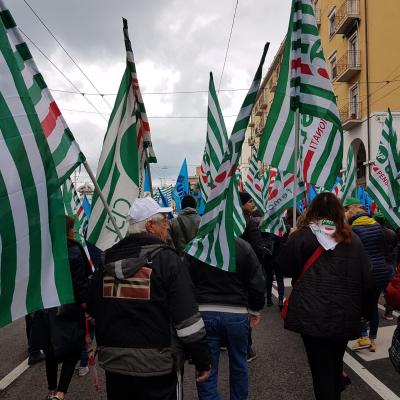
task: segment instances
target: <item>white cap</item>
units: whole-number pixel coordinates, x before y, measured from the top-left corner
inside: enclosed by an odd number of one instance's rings
[[[128,215],[131,219],[131,223],[137,223],[145,220],[158,213],[167,213],[172,212],[172,207],[160,207],[154,199],[150,197],[145,198],[137,198],[133,203],[128,212]]]

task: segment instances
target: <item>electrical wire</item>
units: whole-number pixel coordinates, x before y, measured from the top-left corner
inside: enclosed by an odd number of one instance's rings
[[[236,0],[236,3],[233,18],[229,36],[227,47],[224,60],[223,66],[222,70],[218,87],[218,91],[219,93],[220,89],[224,72],[226,64],[227,58],[231,40],[232,34],[236,16],[238,5],[239,0]]]
[[[77,92],[81,94],[84,98],[91,106],[96,112],[98,114],[107,122],[109,122],[107,120],[92,102],[86,97],[84,93],[80,92],[78,88],[76,86],[61,70],[36,44],[21,28],[18,28],[20,31],[30,42],[42,55],[42,56],[46,58],[51,64],[68,82]]]
[[[186,94],[206,94],[209,92],[206,90],[193,90],[189,91],[180,91],[158,92],[142,92],[143,95],[163,95]],[[95,93],[91,93],[72,91],[65,90],[59,89],[48,89],[53,92],[58,92],[72,94],[76,94],[88,96],[97,96],[100,94]],[[238,88],[236,89],[221,89],[220,92],[230,92],[247,91],[250,89]],[[101,96],[115,96],[118,94],[116,93],[102,93]]]
[[[150,119],[207,119],[207,116],[146,116]],[[97,112],[82,110],[73,109],[61,108],[62,111],[71,112],[83,113],[88,114],[98,114]],[[224,115],[224,118],[235,118],[238,116],[236,115]],[[111,114],[107,113],[102,113],[102,115],[110,116],[109,115]]]
[[[50,29],[44,22],[38,14],[26,0],[23,0],[24,2],[48,32],[67,55],[73,63],[88,81],[91,85],[96,91],[103,99],[104,101],[110,109],[111,111],[112,107],[111,106],[107,101],[101,94],[97,88],[91,80],[82,69],[75,60],[56,37]]]

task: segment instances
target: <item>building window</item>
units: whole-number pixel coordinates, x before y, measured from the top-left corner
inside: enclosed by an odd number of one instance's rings
[[[331,73],[331,79],[334,80],[337,76],[337,56],[336,52],[329,58]]]
[[[329,32],[331,38],[335,33],[336,31],[336,9],[334,8],[331,12],[328,17],[329,23]]]
[[[354,35],[349,38],[349,48],[348,59],[348,63],[350,67],[358,67],[360,64],[358,49],[358,38],[357,31]]]
[[[361,118],[360,113],[359,90],[358,84],[356,84],[350,88],[350,93],[349,91],[350,98],[349,107],[350,119],[359,119]]]

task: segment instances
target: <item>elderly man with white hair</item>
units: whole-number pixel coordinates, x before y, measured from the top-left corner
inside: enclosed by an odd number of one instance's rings
[[[165,244],[169,226],[166,215],[173,210],[167,207],[161,208],[152,198],[140,198],[135,200],[129,211],[129,235],[105,252],[105,265],[103,273],[96,280],[94,287],[94,315],[96,319],[96,334],[99,351],[99,365],[106,370],[106,381],[108,400],[117,400],[132,398],[137,400],[182,399],[181,376],[185,353],[189,355],[196,366],[198,383],[208,378],[211,363],[203,320],[199,314],[192,283],[187,270],[176,252]]]

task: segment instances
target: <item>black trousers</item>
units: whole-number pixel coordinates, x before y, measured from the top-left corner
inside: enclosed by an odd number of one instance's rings
[[[174,372],[168,375],[149,377],[141,377],[118,374],[106,371],[106,380],[107,400],[120,400],[124,399],[139,400],[182,400],[182,386],[181,375]]]
[[[316,400],[339,400],[341,397],[342,380],[343,362],[343,358],[347,344],[347,340],[332,341],[332,340],[317,338],[306,335],[302,335],[303,340],[307,354],[313,380],[314,391]]]
[[[72,355],[63,359],[61,371],[59,380],[57,385],[58,371],[58,362],[52,353],[45,353],[46,357],[45,365],[46,363],[46,373],[48,384],[48,390],[53,391],[55,390],[66,393],[68,390],[69,385],[73,376],[76,364],[80,357],[80,354]]]

